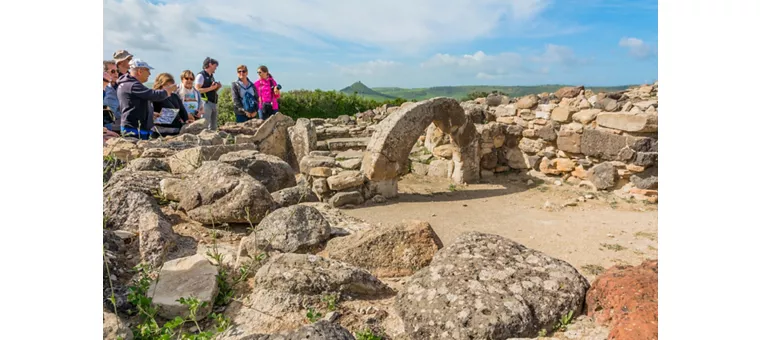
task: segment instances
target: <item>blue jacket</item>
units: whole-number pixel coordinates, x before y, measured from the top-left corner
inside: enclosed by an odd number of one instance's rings
[[[157,101],[162,101],[168,97],[168,93],[164,90],[153,90],[148,88],[129,74],[125,74],[117,80],[117,96],[121,109],[121,126],[127,128],[138,129],[142,131],[150,131],[153,127],[153,107],[152,102]]]
[[[117,90],[111,84],[105,87],[104,93],[103,104],[109,107],[114,114],[117,123],[120,119],[121,113],[119,110],[119,101],[117,95]]]

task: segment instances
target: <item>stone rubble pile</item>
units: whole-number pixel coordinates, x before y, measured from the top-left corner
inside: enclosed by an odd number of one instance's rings
[[[591,285],[570,264],[499,236],[474,232],[464,233],[445,248],[429,224],[423,221],[402,221],[396,225],[378,226],[347,216],[334,208],[386,200],[394,196],[398,177],[408,173],[449,178],[455,182],[474,182],[512,169],[552,176],[595,190],[621,190],[644,198],[657,196],[657,83],[616,93],[592,93],[581,87],[564,88],[552,94],[533,95],[514,99],[493,95],[462,103],[448,98],[438,98],[329,119],[296,119],[278,113],[265,122],[258,120],[222,126],[219,131],[205,130],[203,121],[188,125],[180,136],[144,141],[110,139],[103,153],[117,166],[104,169],[103,209],[104,217],[104,338],[131,337],[128,328],[135,325],[127,287],[136,274],[131,268],[141,262],[157,270],[149,292],[161,323],[189,312],[177,299],[193,297],[206,304],[196,314],[198,320],[208,319],[212,312],[220,312],[233,322],[219,339],[354,339],[355,332],[368,328],[384,334],[387,339],[499,339],[533,337],[554,331],[562,317],[585,314],[612,328],[615,335],[633,337],[656,334],[656,312],[652,321],[652,300],[656,309],[656,264],[633,269],[614,268]],[[225,306],[213,305],[220,291],[219,266],[208,258],[208,236],[180,233],[178,220],[198,226],[238,230],[235,257],[224,262],[234,273],[252,262],[245,292]],[[328,298],[343,306],[320,321],[303,318],[315,307],[323,306]],[[637,314],[613,316],[620,300],[646,298]],[[595,328],[580,338],[606,339],[606,328]],[[646,322],[650,327],[639,332],[630,332],[628,324]],[[631,282],[640,289],[633,293],[620,288]],[[595,308],[585,313],[587,303]]]

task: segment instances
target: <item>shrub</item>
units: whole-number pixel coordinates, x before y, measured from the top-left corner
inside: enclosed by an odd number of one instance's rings
[[[300,118],[333,118],[343,115],[352,115],[387,104],[397,106],[407,101],[401,98],[379,102],[375,100],[362,97],[356,94],[349,95],[339,91],[322,91],[317,89],[313,91],[305,90],[296,90],[284,92],[278,101],[279,105],[279,111],[295,119]],[[218,108],[219,112],[218,124],[222,125],[227,122],[234,122],[235,118],[233,110],[233,105],[230,88],[224,88],[219,92],[220,96]]]

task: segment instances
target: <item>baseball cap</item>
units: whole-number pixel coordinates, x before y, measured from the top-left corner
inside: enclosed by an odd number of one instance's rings
[[[127,59],[131,57],[133,57],[134,56],[127,51],[125,50],[119,50],[115,52],[114,51],[113,57],[116,62],[119,62]]]
[[[146,62],[142,61],[141,59],[135,58],[129,62],[129,65],[130,69],[143,68],[149,69],[150,70],[155,69]]]

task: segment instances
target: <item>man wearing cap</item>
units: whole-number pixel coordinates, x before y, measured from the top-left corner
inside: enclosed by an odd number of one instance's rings
[[[115,62],[117,66],[118,76],[120,77],[127,73],[129,69],[129,63],[133,57],[128,51],[124,50],[121,50],[114,52],[113,57]]]
[[[207,57],[203,62],[203,70],[197,74],[194,82],[195,88],[199,91],[204,102],[204,118],[207,118],[209,122],[209,129],[213,130],[217,130],[218,110],[217,106],[218,96],[217,91],[222,87],[221,83],[215,81],[213,75],[218,66],[218,62],[214,58]]]
[[[142,83],[147,82],[153,68],[145,62],[139,59],[135,58],[129,62],[129,72],[120,77],[117,83],[117,94],[120,104],[122,117],[121,122],[121,129],[122,135],[131,135],[140,139],[149,139],[153,125],[154,114],[152,104],[153,101],[162,101],[172,94],[176,85],[167,86],[160,90],[154,90],[147,87]]]

